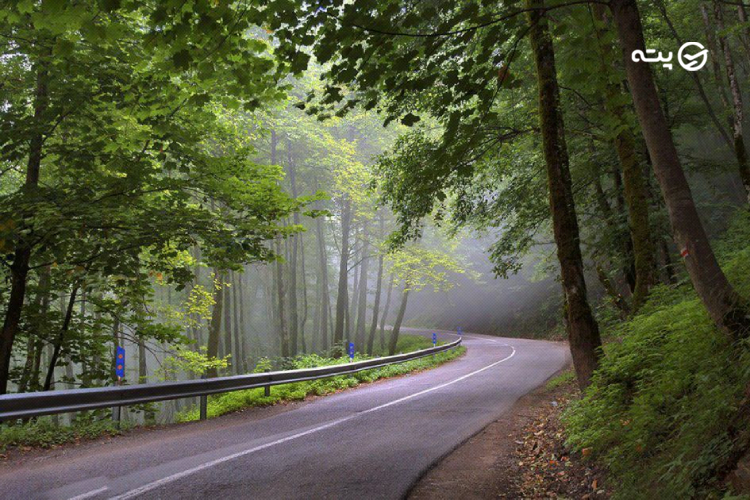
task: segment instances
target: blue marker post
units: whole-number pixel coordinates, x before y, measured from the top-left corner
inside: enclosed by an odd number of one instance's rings
[[[462,336],[463,330],[462,332],[462,327],[458,327],[457,330],[457,334],[460,336]]]
[[[435,333],[432,334],[432,339],[433,347],[435,347],[437,343],[437,334]]]
[[[115,373],[117,377],[116,385],[118,386],[121,385],[121,382],[125,375],[125,349],[121,346],[117,346],[115,354],[116,359],[115,362]],[[113,419],[119,428],[121,418],[121,406],[117,406],[113,408]]]
[[[351,363],[354,359],[354,352],[355,354],[354,347],[354,343],[350,342],[349,345],[349,355],[350,361]]]

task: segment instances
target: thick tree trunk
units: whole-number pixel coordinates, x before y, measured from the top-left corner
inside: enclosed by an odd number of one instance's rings
[[[359,282],[359,295],[357,303],[357,317],[355,343],[357,349],[361,352],[365,352],[366,335],[365,337],[366,327],[367,295],[368,278],[369,246],[369,236],[367,223],[365,220],[364,224],[362,237],[363,243]]]
[[[539,114],[549,186],[549,196],[556,244],[567,308],[569,342],[579,386],[584,387],[589,385],[592,374],[598,364],[601,344],[598,326],[588,302],[583,262],[579,244],[579,232],[572,192],[567,149],[565,141],[563,120],[560,103],[553,44],[543,10],[544,0],[527,0],[526,4],[529,9],[530,39],[536,67],[539,87]]]
[[[348,306],[348,269],[350,225],[350,202],[345,194],[342,200],[341,217],[342,238],[341,241],[341,253],[339,269],[338,288],[336,307],[336,314],[334,336],[333,341],[334,345],[341,347],[344,337],[344,327]],[[338,352],[337,356],[342,354]]]
[[[380,330],[379,334],[380,342],[380,346],[381,352],[385,347],[385,327],[387,320],[389,314],[391,301],[394,282],[394,276],[395,275],[391,274],[389,282],[388,290],[386,296],[386,300],[380,324]]]
[[[632,312],[636,312],[645,301],[653,281],[653,276],[655,253],[650,233],[649,212],[645,180],[636,154],[635,139],[632,131],[625,119],[629,111],[623,100],[619,85],[610,79],[605,92],[605,107],[610,116],[619,122],[619,131],[614,142],[623,175],[624,193],[628,211],[629,228],[633,249],[634,275]],[[606,74],[611,73],[610,61],[614,60],[609,44],[601,43],[602,59],[601,70]],[[605,6],[601,4],[595,4],[593,7],[596,17],[607,27],[609,22]],[[600,32],[605,33],[607,28],[599,28]]]
[[[410,291],[407,284],[403,291],[400,306],[393,327],[390,338],[389,347],[389,354],[391,355],[395,354],[401,327],[407,306],[408,297]]]
[[[210,323],[207,346],[207,355],[210,359],[218,357],[221,332],[221,328],[224,302],[223,304],[224,294],[223,277],[219,269],[214,268],[213,277],[214,282],[212,282],[214,303]],[[206,374],[208,378],[214,378],[218,376],[216,368],[209,368]]]
[[[636,50],[645,51],[641,20],[635,0],[612,0],[611,4],[623,52],[623,57],[630,87],[639,121],[648,149],[656,177],[660,185],[672,227],[674,239],[684,258],[687,270],[695,289],[714,321],[735,338],[745,337],[750,327],[747,304],[735,291],[719,266],[699,217],[690,188],[680,162],[665,116],[661,108],[651,69],[648,63],[632,61],[631,54]]]
[[[747,152],[744,141],[743,132],[743,105],[741,92],[734,64],[733,56],[725,35],[723,35],[724,30],[723,11],[721,4],[715,0],[714,3],[714,9],[717,25],[719,46],[724,56],[726,74],[732,98],[732,127],[734,151],[737,160],[740,177],[744,187],[747,201],[750,205],[750,167],[748,164]]]
[[[0,395],[5,394],[8,388],[8,381],[13,345],[20,321],[25,298],[30,259],[32,250],[30,244],[22,238],[17,242],[10,270],[10,291],[6,307],[6,311],[0,336]],[[24,191],[28,194],[32,193],[38,188],[44,136],[44,123],[49,101],[47,88],[49,75],[45,61],[38,63],[36,81],[33,122],[36,128],[29,141],[29,155],[27,163]]]

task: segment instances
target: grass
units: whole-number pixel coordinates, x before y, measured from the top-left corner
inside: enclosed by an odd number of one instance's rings
[[[571,370],[566,370],[566,371],[554,377],[547,382],[546,387],[547,390],[550,391],[554,390],[575,380],[575,373]]]
[[[207,407],[207,413],[208,419],[251,407],[266,406],[286,402],[303,400],[309,396],[321,396],[385,378],[389,378],[436,367],[463,354],[467,349],[461,347],[415,360],[370,370],[324,379],[272,386],[269,396],[265,396],[263,388],[252,389],[241,391],[237,391],[209,397]],[[185,412],[178,414],[176,418],[178,422],[193,421],[199,418],[199,408],[193,408]],[[340,363],[342,361],[323,358],[317,358],[321,361],[318,366]],[[303,364],[308,368],[309,362],[309,356],[305,356]]]
[[[301,400],[310,395],[323,395],[377,380],[432,368],[463,354],[466,349],[461,347],[431,356],[404,363],[333,378],[275,386],[271,390],[271,396],[265,398],[263,389],[232,392],[209,397],[208,406],[208,417],[214,417],[253,406],[266,406],[289,401]],[[93,412],[80,412],[71,425],[58,425],[52,417],[42,417],[23,424],[0,424],[0,455],[13,448],[53,448],[60,445],[122,434],[131,428],[132,424],[122,422],[120,428],[101,411]],[[413,351],[433,346],[430,339],[413,335],[402,335],[397,345],[397,353]],[[303,368],[348,362],[348,358],[330,359],[314,355],[304,355],[291,361],[295,368]],[[195,408],[177,415],[177,422],[197,420],[199,411]],[[359,356],[354,360],[366,359]]]

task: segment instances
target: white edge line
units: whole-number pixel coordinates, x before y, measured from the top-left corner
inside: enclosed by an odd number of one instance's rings
[[[358,416],[374,412],[420,396],[427,393],[452,385],[489,369],[513,357],[516,352],[514,346],[504,345],[512,349],[511,355],[482,368],[453,380],[398,399],[319,426],[284,438],[207,462],[197,466],[152,482],[111,498],[113,500],[124,500],[132,498],[190,475],[231,460],[280,444],[324,430],[352,419]],[[69,500],[83,500],[87,496],[80,496]],[[90,492],[84,495],[91,495],[95,492]],[[102,491],[97,489],[97,493]]]
[[[67,500],[84,500],[95,496],[108,490],[108,486],[105,486],[70,498]]]

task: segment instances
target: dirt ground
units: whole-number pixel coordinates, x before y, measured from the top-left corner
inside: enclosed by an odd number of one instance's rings
[[[603,484],[603,472],[591,466],[583,456],[572,454],[566,449],[559,417],[567,401],[578,395],[574,383],[567,383],[552,389],[543,386],[520,399],[509,412],[460,446],[436,465],[417,483],[408,496],[410,500],[457,499],[465,500],[474,499],[568,498],[585,500],[608,498],[608,493]]]

